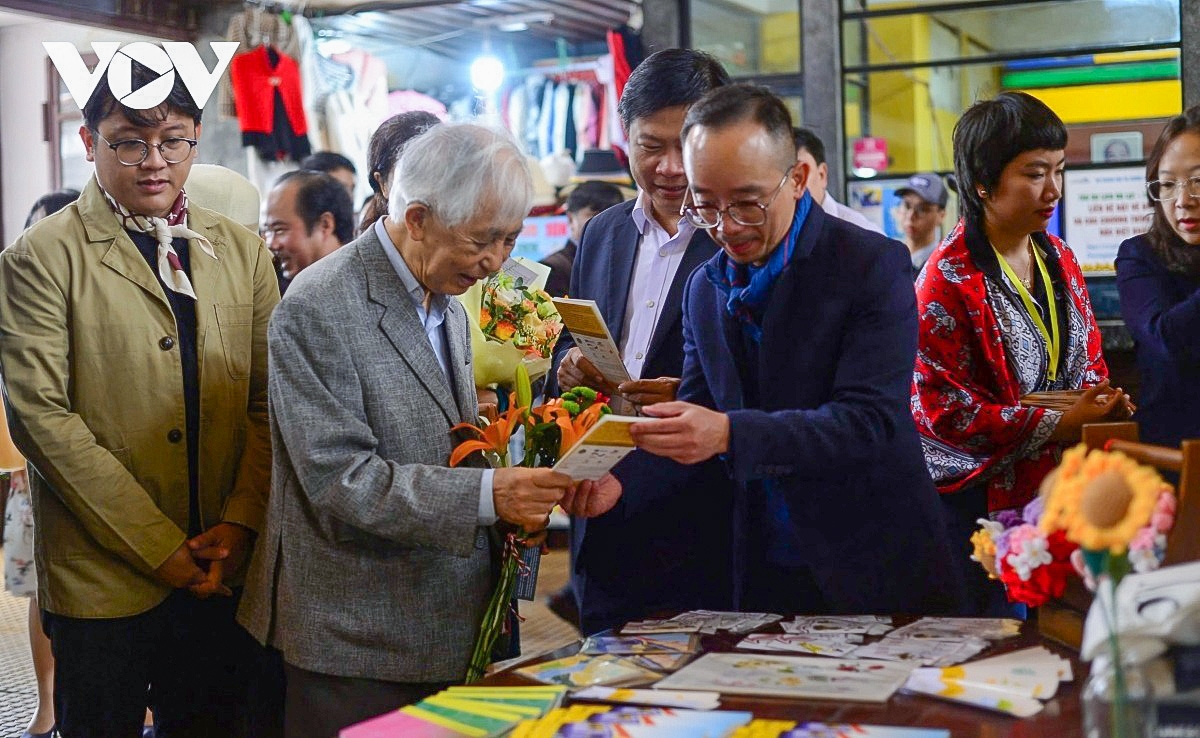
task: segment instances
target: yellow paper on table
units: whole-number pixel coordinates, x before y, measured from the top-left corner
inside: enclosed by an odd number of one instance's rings
[[[531,379],[535,381],[550,371],[551,357],[531,358],[522,350],[511,343],[490,339],[484,334],[480,322],[485,281],[479,281],[458,298],[465,308],[469,324],[475,385],[480,388],[511,384],[518,364],[524,362]],[[528,286],[543,289],[551,268],[518,256],[506,263],[502,270],[517,268],[522,269],[522,276],[533,275],[525,281]]]

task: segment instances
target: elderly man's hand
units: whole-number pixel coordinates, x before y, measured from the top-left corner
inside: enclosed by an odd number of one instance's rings
[[[729,444],[729,419],[727,415],[690,403],[676,401],[646,406],[643,410],[644,414],[657,419],[653,421],[635,423],[630,426],[631,435],[637,446],[651,453],[669,458],[682,464],[695,464],[727,451]]]
[[[563,499],[561,505],[567,513],[580,517],[595,517],[606,513],[616,505],[622,493],[622,485],[616,477],[609,473],[595,481],[587,480],[575,483]]]
[[[603,376],[589,360],[585,358],[578,347],[572,347],[564,357],[558,368],[557,377],[560,389],[564,391],[571,389],[577,386],[586,386],[614,397],[616,388],[610,383],[605,380]]]
[[[545,529],[549,523],[550,512],[567,491],[571,484],[570,477],[550,469],[513,467],[495,470],[493,477],[493,498],[496,513],[500,519],[518,526],[530,533]]]

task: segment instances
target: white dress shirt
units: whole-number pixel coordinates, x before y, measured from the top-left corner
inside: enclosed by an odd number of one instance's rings
[[[686,218],[680,217],[677,234],[672,236],[650,215],[647,195],[640,191],[631,215],[640,236],[620,339],[620,351],[624,365],[632,378],[639,379],[662,307],[685,252],[696,229]]]
[[[387,232],[384,223],[384,218],[380,218],[374,225],[375,232],[382,244],[389,260],[402,282],[406,292],[411,298],[428,340],[453,394],[453,376],[450,369],[444,323],[450,297],[446,295],[433,294],[427,311],[424,303],[425,289],[414,276]],[[493,494],[493,470],[485,469],[481,481],[477,517],[478,525],[489,526],[497,522]]]
[[[821,205],[822,209],[829,214],[871,231],[886,235],[880,226],[876,224],[857,211],[836,201],[827,191],[824,200]]]

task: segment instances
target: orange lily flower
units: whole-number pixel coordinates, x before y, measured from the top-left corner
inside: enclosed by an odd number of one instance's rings
[[[479,439],[463,441],[456,446],[449,460],[449,466],[454,467],[475,451],[492,451],[503,460],[507,457],[509,440],[513,432],[520,426],[525,412],[524,408],[512,407],[483,429],[469,423],[459,423],[451,428],[451,432],[462,430],[476,434]]]

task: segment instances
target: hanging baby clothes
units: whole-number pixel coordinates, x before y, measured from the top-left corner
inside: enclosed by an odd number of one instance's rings
[[[229,22],[225,36],[225,40],[239,43],[238,55],[249,53],[264,45],[272,45],[285,54],[293,58],[300,58],[301,50],[301,36],[294,22],[301,16],[291,16],[291,22],[285,21],[278,14],[267,12],[260,8],[253,8],[234,15]],[[221,119],[231,119],[237,116],[231,82],[223,74],[218,88],[219,104],[218,111]]]
[[[294,60],[273,47],[263,46],[233,59],[230,65],[230,73],[238,119],[244,146],[253,146],[263,160],[283,160],[289,158],[299,161],[311,153],[303,107],[299,68]]]

